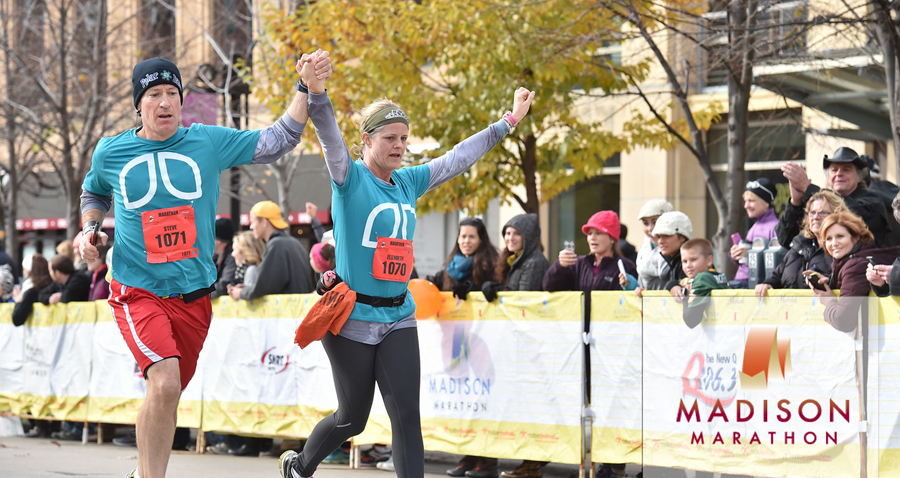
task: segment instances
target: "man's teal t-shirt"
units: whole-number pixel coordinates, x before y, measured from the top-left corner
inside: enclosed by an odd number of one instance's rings
[[[415,204],[417,199],[427,191],[431,173],[427,165],[401,168],[393,172],[391,178],[394,184],[386,184],[380,180],[363,164],[362,160],[351,162],[346,181],[340,187],[332,181],[333,199],[334,234],[336,245],[337,274],[356,292],[376,297],[395,297],[407,292],[408,281],[399,282],[376,279],[373,275],[373,264],[377,237],[413,239],[417,219]],[[415,304],[411,295],[407,295],[404,305],[397,307],[375,307],[357,302],[349,318],[371,322],[389,323],[408,317],[415,312]]]
[[[141,288],[161,297],[191,292],[212,285],[216,279],[216,269],[212,259],[214,252],[214,224],[219,192],[220,174],[227,168],[251,163],[259,137],[259,131],[242,131],[223,127],[195,124],[188,128],[179,128],[175,135],[165,141],[147,140],[136,135],[136,130],[130,130],[116,136],[102,139],[95,149],[90,170],[84,179],[83,190],[99,195],[113,195],[115,203],[115,239],[113,251],[113,278],[124,285]],[[143,228],[142,212],[189,206],[193,208],[197,239],[192,246],[198,250],[196,257],[161,263],[149,263]]]

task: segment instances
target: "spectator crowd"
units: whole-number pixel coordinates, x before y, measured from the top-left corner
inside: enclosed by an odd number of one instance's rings
[[[727,259],[736,265],[730,277],[715,268],[716,253],[710,241],[695,235],[691,218],[663,198],[646,201],[636,218],[643,236],[634,246],[626,240],[627,229],[616,212],[604,209],[593,214],[581,228],[584,238],[546,255],[537,214],[521,214],[511,218],[501,229],[499,247],[494,245],[483,219],[471,216],[460,221],[456,241],[439,272],[427,278],[440,288],[465,301],[471,292],[482,292],[486,300],[494,302],[503,291],[569,291],[624,290],[642,297],[645,291],[664,291],[684,306],[684,323],[691,328],[701,325],[713,289],[752,288],[761,300],[773,289],[810,289],[825,303],[825,320],[839,331],[854,331],[860,298],[874,291],[877,295],[900,294],[900,196],[895,185],[879,179],[876,161],[843,146],[822,161],[828,183],[823,188],[811,183],[803,167],[790,161],[781,168],[788,192],[779,200],[778,188],[771,178],[761,177],[746,183],[742,205],[752,226],[746,231],[734,231]],[[315,238],[309,249],[293,237],[278,205],[266,200],[251,208],[249,231],[238,231],[227,217],[215,220],[215,262],[217,277],[212,297],[227,296],[236,301],[256,299],[265,295],[310,293],[317,289],[316,278],[337,268],[334,239],[316,218],[317,206],[307,203]],[[82,234],[60,244],[54,257],[31,254],[18,265],[0,249],[0,286],[3,300],[15,303],[12,321],[17,327],[26,323],[36,303],[51,304],[104,299],[110,295],[109,271],[114,265],[114,247],[98,246],[101,260],[88,263],[81,260]],[[497,457],[463,456],[447,475],[480,478],[540,478],[546,463],[526,460],[512,470],[500,471]],[[271,439],[207,434],[207,452],[248,457],[273,452]],[[784,248],[783,258],[766,277],[753,277],[748,257],[754,243]],[[83,425],[35,421],[26,436],[81,440]],[[362,463],[391,470],[389,446],[376,445],[363,452]],[[606,478],[624,476],[624,464],[602,464],[598,476]],[[327,457],[323,463],[348,463],[349,442]],[[117,440],[117,445],[134,446],[134,434]],[[590,293],[585,294],[585,313],[590,314]],[[302,444],[287,442],[281,446],[299,448]],[[175,440],[177,447],[186,447],[186,440]],[[779,217],[775,204],[785,203]],[[842,300],[833,293],[840,288]]]

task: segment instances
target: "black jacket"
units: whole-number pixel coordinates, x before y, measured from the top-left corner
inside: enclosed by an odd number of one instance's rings
[[[91,273],[85,270],[79,270],[72,274],[64,285],[53,282],[39,292],[39,301],[45,305],[49,305],[49,300],[51,295],[57,292],[62,292],[60,303],[66,303],[76,301],[87,301],[89,300],[92,277]]]
[[[513,227],[521,233],[523,238],[523,252],[512,264],[508,273],[506,281],[506,289],[513,291],[542,291],[542,281],[550,266],[549,262],[544,255],[541,249],[540,237],[541,233],[537,214],[520,214],[510,219],[503,228],[501,235],[505,235],[506,227]]]
[[[680,249],[673,257],[662,256],[669,265],[669,270],[668,277],[666,277],[666,281],[665,290],[670,290],[677,285],[679,285],[679,282],[687,276],[683,271],[681,261]]]
[[[241,292],[241,298],[246,300],[253,299],[272,294],[292,294],[309,293],[315,290],[315,282],[313,278],[313,272],[309,262],[309,254],[300,242],[281,231],[277,231],[268,238],[262,260],[258,267],[258,278],[255,284],[249,287],[245,287]]]
[[[877,245],[883,247],[894,245],[890,243],[891,224],[896,222],[888,215],[883,198],[879,195],[858,186],[851,194],[842,197],[849,210],[861,217],[873,234]],[[793,206],[789,200],[776,226],[776,234],[780,244],[789,244],[800,232],[805,212],[806,203],[812,195],[821,190],[818,186],[811,184],[804,195],[803,204],[799,206]]]
[[[214,261],[217,267],[217,280],[215,284],[215,289],[211,294],[211,298],[216,298],[220,296],[227,295],[227,284],[234,284],[236,267],[236,262],[232,256],[233,248],[232,244],[228,243],[221,255],[214,256]]]
[[[825,276],[830,276],[831,272],[832,260],[817,243],[815,239],[807,238],[801,234],[794,238],[789,251],[770,276],[762,282],[771,286],[776,289],[809,289],[801,272],[808,270],[815,270]]]

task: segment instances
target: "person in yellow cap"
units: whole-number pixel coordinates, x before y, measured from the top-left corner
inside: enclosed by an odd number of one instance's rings
[[[284,220],[280,207],[271,201],[262,201],[253,206],[250,212],[250,227],[255,237],[266,243],[263,258],[258,267],[258,279],[251,287],[241,284],[228,287],[229,295],[235,300],[247,300],[273,294],[288,294],[309,293],[314,290],[313,273],[309,260],[309,255],[301,243],[289,235],[289,224]]]

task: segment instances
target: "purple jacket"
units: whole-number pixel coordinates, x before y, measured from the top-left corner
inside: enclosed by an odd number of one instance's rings
[[[605,257],[601,260],[596,276],[593,271],[594,255],[579,256],[574,266],[566,267],[561,266],[558,260],[554,263],[544,276],[542,288],[546,291],[571,291],[580,290],[586,292],[593,290],[622,290],[618,278],[619,272],[617,260],[622,259],[626,272],[637,278],[636,265],[630,260],[617,255],[610,257]]]
[[[756,222],[748,231],[745,239],[750,242],[760,237],[764,238],[768,241],[776,237],[775,228],[778,223],[778,218],[775,214],[774,209],[770,207],[767,211],[757,218]],[[743,281],[746,282],[749,277],[749,272],[748,265],[745,263],[740,265],[733,280]]]

